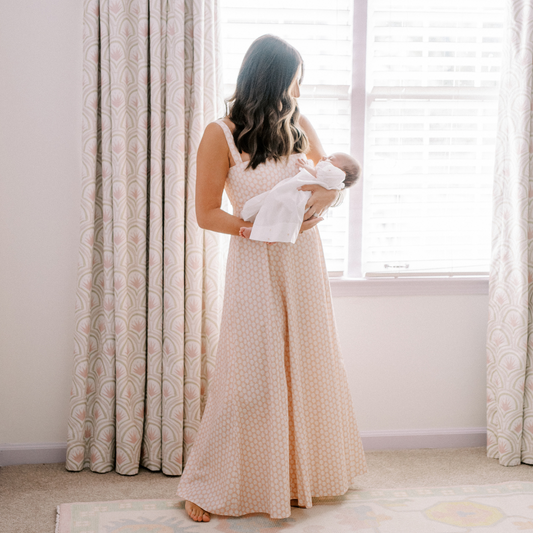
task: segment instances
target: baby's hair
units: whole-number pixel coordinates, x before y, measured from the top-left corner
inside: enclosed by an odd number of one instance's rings
[[[361,168],[359,164],[356,160],[352,158],[353,159],[349,163],[342,167],[342,169],[346,174],[345,178],[343,182],[345,188],[349,188],[360,178],[361,172]]]

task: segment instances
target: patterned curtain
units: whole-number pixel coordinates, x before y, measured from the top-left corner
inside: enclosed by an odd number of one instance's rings
[[[218,336],[220,289],[216,235],[197,228],[194,208],[196,153],[205,125],[219,116],[221,97],[217,0],[85,0],[84,21],[83,163],[81,233],[77,295],[74,364],[68,428],[67,470],[77,471],[87,467],[96,472],[116,471],[128,475],[137,474],[140,465],[172,475],[180,475],[196,434],[206,400]]]
[[[493,458],[499,458],[500,465],[513,466],[523,463],[533,464],[533,215],[533,139],[532,134],[533,94],[533,5],[530,0],[506,0],[508,16],[503,54],[494,192],[493,249],[489,290],[489,316],[487,346],[487,431],[487,456]]]

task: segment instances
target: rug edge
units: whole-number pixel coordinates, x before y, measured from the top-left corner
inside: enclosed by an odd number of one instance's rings
[[[60,505],[56,506],[56,520],[55,529],[55,533],[59,533],[60,515]]]
[[[55,533],[69,533],[70,527],[70,523],[71,511],[70,506],[76,503],[67,503],[65,504],[61,504],[56,506],[56,524]]]
[[[416,490],[422,490],[426,489],[431,490],[447,490],[461,488],[468,488],[473,487],[477,488],[486,487],[500,487],[504,485],[512,485],[518,483],[522,485],[522,490],[533,490],[533,481],[528,481],[517,480],[513,481],[503,481],[500,483],[488,483],[482,484],[476,483],[452,485],[434,486],[403,487],[391,488],[381,488],[377,487],[372,489],[352,487],[343,495],[348,498],[352,497],[353,498],[358,499],[358,495],[362,495],[377,491],[384,492],[383,496],[386,497],[387,493],[396,492]]]
[[[366,488],[350,487],[345,495],[352,491],[365,492],[379,490],[383,491],[392,490],[398,491],[405,490],[430,489],[447,489],[461,487],[480,487],[495,486],[518,483],[527,484],[533,485],[533,481],[515,480],[513,481],[508,481],[496,483],[478,484],[475,483],[467,484],[445,485],[441,486],[429,486],[399,487],[396,488],[392,487],[382,487]]]
[[[533,481],[514,480],[497,483],[479,484],[463,484],[440,486],[424,486],[388,488],[377,487],[371,488],[364,488],[350,487],[344,495],[336,496],[328,496],[316,497],[319,499],[336,498],[344,496],[350,496],[350,493],[355,494],[376,491],[397,491],[408,490],[431,489],[448,489],[460,487],[481,487],[498,486],[518,483],[530,485],[533,490]],[[156,498],[144,499],[140,498],[134,499],[107,500],[99,501],[80,501],[63,503],[57,506],[56,525],[56,533],[63,533],[60,526],[64,524],[66,518],[64,514],[70,514],[70,505],[91,504],[121,503],[143,501],[149,502],[154,501],[170,501],[178,503],[186,500],[179,498]],[[60,519],[63,514],[63,520]]]

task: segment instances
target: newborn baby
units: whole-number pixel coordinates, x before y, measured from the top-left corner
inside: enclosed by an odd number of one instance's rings
[[[327,189],[340,189],[350,187],[359,178],[361,171],[360,166],[356,160],[348,154],[338,152],[322,158],[315,168],[306,162],[304,158],[299,159],[297,163],[301,171],[293,177],[282,180],[270,190],[252,198],[246,202],[240,215],[243,220],[254,223],[252,228],[241,228],[239,234],[243,237],[265,242],[281,242],[294,243],[297,239],[304,216],[306,203],[311,195],[311,191],[302,191],[298,190],[302,185],[317,184]]]

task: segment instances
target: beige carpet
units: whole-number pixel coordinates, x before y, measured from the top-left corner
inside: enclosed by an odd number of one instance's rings
[[[61,503],[74,502],[105,501],[125,499],[154,499],[174,497],[180,479],[142,469],[137,476],[125,477],[112,472],[107,474],[96,474],[87,470],[77,473],[66,472],[63,464],[25,465],[0,468],[0,533],[54,533],[56,506]],[[525,464],[514,467],[501,467],[496,459],[487,459],[485,448],[463,448],[459,449],[432,449],[366,452],[370,472],[359,478],[357,487],[364,489],[391,488],[431,487],[470,484],[488,484],[509,481],[533,481],[533,467]]]

